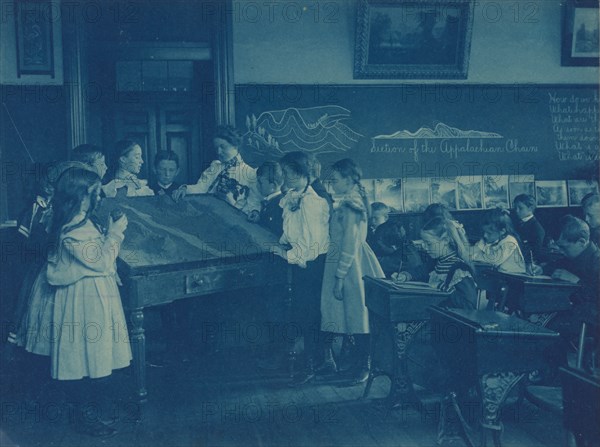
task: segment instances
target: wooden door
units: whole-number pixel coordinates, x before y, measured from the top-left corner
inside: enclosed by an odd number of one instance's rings
[[[152,170],[152,162],[157,149],[157,121],[155,108],[146,104],[126,104],[115,111],[115,123],[116,140],[126,139],[130,139],[136,142],[141,146],[144,163],[142,166],[139,177],[145,179],[150,179],[154,174]]]
[[[180,172],[175,181],[182,183],[189,183],[197,181],[200,173],[200,117],[199,108],[188,103],[161,103],[146,101],[142,101],[137,103],[124,105],[115,113],[115,127],[116,139],[128,138],[137,142],[142,146],[144,164],[140,173],[141,178],[154,180],[153,164],[156,153],[160,150],[172,150],[179,156]]]
[[[179,158],[180,172],[177,181],[181,183],[189,183],[196,182],[199,177],[200,156],[199,139],[199,124],[200,120],[197,106],[191,106],[184,104],[167,104],[158,107],[158,114],[159,122],[158,129],[158,133],[161,149],[170,150],[176,153]]]

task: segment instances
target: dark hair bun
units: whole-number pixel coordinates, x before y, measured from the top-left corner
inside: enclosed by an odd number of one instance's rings
[[[218,138],[222,139],[226,141],[230,144],[235,147],[239,147],[241,145],[243,138],[241,132],[240,132],[232,126],[227,125],[225,126],[218,126],[215,133],[214,138]]]

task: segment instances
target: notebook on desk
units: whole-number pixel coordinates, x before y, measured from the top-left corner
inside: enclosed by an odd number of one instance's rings
[[[535,275],[516,273],[512,273],[500,272],[502,273],[509,276],[520,278],[531,281],[552,282],[559,282],[563,283],[565,281],[556,280],[558,279],[553,279],[551,276],[539,274],[540,275]]]
[[[421,292],[435,292],[440,293],[447,294],[447,292],[442,292],[436,287],[426,282],[413,281],[399,282],[395,282],[392,280],[386,279],[381,280],[395,289],[400,291]]]

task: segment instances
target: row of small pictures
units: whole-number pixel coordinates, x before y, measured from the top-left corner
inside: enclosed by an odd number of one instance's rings
[[[520,194],[528,194],[536,197],[537,207],[555,207],[580,206],[582,197],[591,192],[598,192],[598,182],[583,180],[551,180],[535,181],[532,175],[516,176],[467,176],[448,179],[427,178],[365,179],[361,181],[370,202],[382,202],[397,212],[422,212],[430,203],[442,203],[452,210],[469,210],[488,209],[498,207],[510,207],[515,197]]]

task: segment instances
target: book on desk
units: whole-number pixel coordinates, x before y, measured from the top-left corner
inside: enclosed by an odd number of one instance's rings
[[[397,282],[393,280],[387,279],[378,279],[382,282],[392,288],[399,291],[414,292],[420,292],[429,294],[439,292],[443,294],[447,294],[447,292],[443,292],[435,286],[426,282],[414,281]]]

